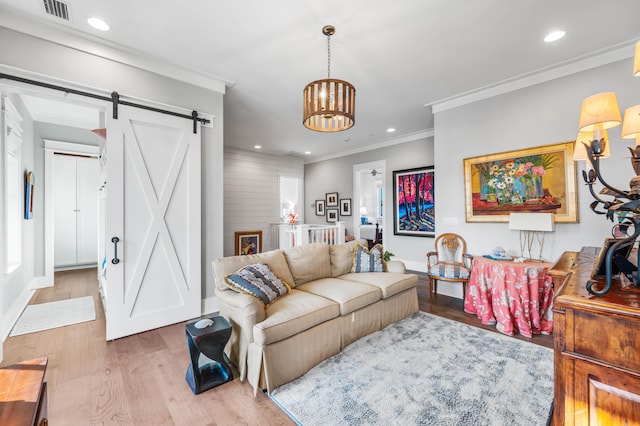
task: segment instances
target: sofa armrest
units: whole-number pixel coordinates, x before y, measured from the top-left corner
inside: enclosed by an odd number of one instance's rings
[[[224,310],[238,325],[247,326],[248,331],[252,331],[253,325],[263,321],[266,317],[264,304],[256,297],[246,294],[236,292],[232,290],[221,290],[216,288],[215,293],[220,303],[221,311]]]
[[[216,287],[215,293],[219,303],[220,314],[228,319],[232,325],[232,335],[226,349],[227,354],[232,362],[236,365],[240,374],[240,379],[245,380],[247,372],[247,360],[249,343],[253,342],[253,329],[254,325],[261,322],[266,318],[266,314],[264,304],[255,297],[247,294],[238,293],[232,290],[222,290]]]
[[[386,262],[387,272],[398,273],[402,273],[402,274],[406,273],[406,269],[405,265],[402,261],[396,260],[391,260]]]

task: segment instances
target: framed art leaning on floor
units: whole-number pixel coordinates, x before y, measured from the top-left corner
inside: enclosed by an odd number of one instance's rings
[[[235,255],[244,255],[262,253],[262,230],[253,230],[251,231],[235,231]]]

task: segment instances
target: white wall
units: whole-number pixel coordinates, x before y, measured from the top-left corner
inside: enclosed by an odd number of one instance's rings
[[[30,298],[32,291],[31,283],[34,277],[34,220],[21,219],[22,228],[21,232],[22,242],[22,264],[9,275],[4,275],[4,264],[0,272],[5,280],[0,289],[2,293],[0,311],[0,340],[4,339],[15,321]],[[35,171],[37,177],[38,174],[34,164],[34,123],[18,96],[10,95],[3,91],[3,94],[8,96],[22,117],[23,142],[21,148],[21,166],[23,171]],[[22,204],[24,207],[24,191],[22,191]],[[43,187],[36,182],[35,189]],[[0,206],[3,212],[5,199]],[[1,172],[4,176],[4,164]],[[1,148],[4,152],[4,144]],[[4,244],[3,238],[0,243]]]
[[[229,149],[225,149],[224,154],[224,256],[234,255],[235,243],[233,234],[237,231],[262,230],[263,242],[263,251],[277,248],[277,241],[270,225],[280,222],[281,212],[279,206],[279,175],[303,178],[304,172],[303,160],[298,158],[267,155],[254,152]],[[311,209],[305,206],[305,212]]]
[[[223,226],[223,182],[222,178],[223,162],[223,85],[217,90],[203,88],[169,78],[93,54],[85,53],[81,50],[73,49],[0,27],[0,68],[7,73],[24,73],[30,77],[34,73],[88,87],[118,92],[123,96],[139,98],[216,115],[212,128],[203,128],[202,159],[202,189],[203,193],[202,212],[203,223],[202,256],[203,297],[213,297],[213,279],[210,266],[211,260],[221,256],[223,252],[222,230]],[[36,170],[36,176],[44,176],[43,170]],[[36,248],[31,243],[27,248],[32,251]],[[5,300],[4,305],[12,304],[12,300]]]
[[[575,140],[577,134],[580,105],[585,97],[604,91],[616,91],[621,110],[640,103],[640,80],[631,76],[632,60],[625,60],[573,75],[456,108],[435,113],[436,213],[437,233],[454,232],[463,235],[467,242],[469,252],[475,255],[489,253],[494,246],[502,246],[511,254],[519,253],[518,231],[508,231],[506,223],[466,223],[463,163],[465,158]],[[612,223],[590,211],[589,205],[593,200],[580,176],[585,165],[582,161],[578,166],[578,195],[579,223],[558,223],[555,232],[547,235],[543,257],[551,261],[555,260],[566,250],[578,250],[583,246],[601,246],[605,237],[610,235]],[[634,174],[628,159],[629,153],[626,147],[633,145],[633,141],[621,140],[619,127],[609,131],[612,156],[603,161],[603,176],[615,186],[626,189],[629,181]],[[458,225],[443,225],[444,217],[457,219]],[[447,291],[443,282],[443,293]]]
[[[352,198],[352,208],[354,216],[340,219],[347,221],[347,234],[353,235],[353,219],[359,220],[358,201],[353,199],[353,165],[381,160],[386,160],[386,165],[384,183],[384,190],[386,197],[383,219],[383,244],[385,249],[395,254],[395,259],[403,260],[409,269],[416,270],[426,270],[426,261],[425,254],[433,248],[433,238],[427,238],[393,235],[393,171],[434,165],[433,150],[433,138],[426,138],[347,156],[305,165],[305,223],[326,224],[324,217],[315,216],[315,212],[310,206],[318,199],[324,199],[326,192],[339,192],[339,198]],[[440,181],[438,166],[436,164],[435,173],[436,188]]]

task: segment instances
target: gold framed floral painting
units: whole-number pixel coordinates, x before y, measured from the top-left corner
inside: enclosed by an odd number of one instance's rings
[[[573,155],[574,141],[464,159],[466,222],[508,222],[510,212],[535,212],[554,213],[555,222],[578,222],[576,175],[576,170]]]

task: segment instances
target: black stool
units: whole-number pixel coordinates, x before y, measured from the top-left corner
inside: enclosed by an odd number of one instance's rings
[[[188,322],[185,327],[188,347],[191,359],[191,364],[186,371],[186,380],[194,394],[198,394],[214,387],[232,380],[233,376],[232,371],[228,365],[228,358],[224,352],[224,348],[231,336],[232,326],[225,317],[213,315],[207,315],[199,319]],[[194,324],[203,319],[213,319],[213,324],[203,328],[197,328]],[[201,354],[204,359],[202,365],[200,361]]]

